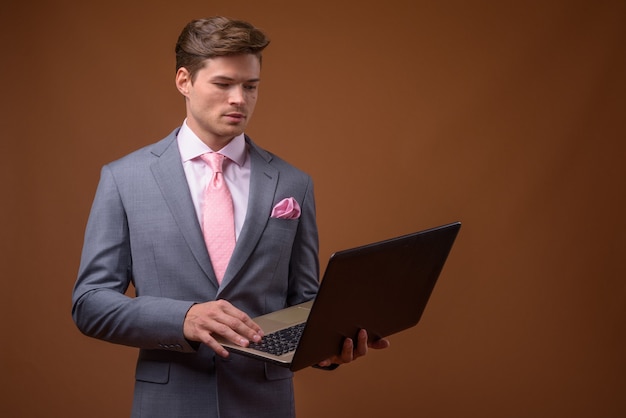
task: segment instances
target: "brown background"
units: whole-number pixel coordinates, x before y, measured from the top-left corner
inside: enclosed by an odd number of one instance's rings
[[[83,337],[70,319],[70,295],[77,269],[84,228],[101,165],[166,135],[183,120],[183,101],[174,87],[173,45],[183,25],[193,18],[219,14],[246,19],[265,29],[273,41],[265,55],[260,103],[248,133],[259,143],[309,172],[316,181],[322,261],[333,251],[457,220],[465,224],[419,326],[391,338],[392,347],[332,373],[306,369],[295,376],[299,417],[394,416],[452,417],[626,417],[626,224],[625,215],[626,1],[453,2],[388,1],[367,3],[360,1],[269,2],[253,1],[56,1],[14,2],[1,11],[2,90],[0,111],[2,200],[1,405],[1,417],[123,417],[129,413],[136,351]]]

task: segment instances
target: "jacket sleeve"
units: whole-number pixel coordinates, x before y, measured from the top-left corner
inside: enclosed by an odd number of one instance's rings
[[[183,336],[183,324],[186,313],[194,302],[151,296],[129,297],[126,293],[132,281],[132,262],[129,229],[125,209],[113,175],[109,167],[102,168],[101,176],[92,207],[86,229],[78,276],[72,295],[72,317],[80,331],[89,336],[115,343],[149,349],[162,349],[187,352],[195,351]]]

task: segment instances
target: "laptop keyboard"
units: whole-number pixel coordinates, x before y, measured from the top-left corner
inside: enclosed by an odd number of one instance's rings
[[[306,323],[301,323],[269,334],[263,337],[259,343],[250,343],[249,348],[255,349],[264,352],[279,356],[292,351],[296,349]]]

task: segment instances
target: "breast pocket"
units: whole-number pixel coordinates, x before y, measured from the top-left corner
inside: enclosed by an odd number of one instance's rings
[[[266,229],[265,234],[266,238],[273,239],[280,239],[281,241],[289,246],[292,244],[296,234],[299,223],[299,219],[288,219],[270,218]]]
[[[299,223],[299,219],[286,219],[270,218],[261,240],[261,246],[257,249],[267,256],[283,260],[286,258],[288,259],[292,250]]]

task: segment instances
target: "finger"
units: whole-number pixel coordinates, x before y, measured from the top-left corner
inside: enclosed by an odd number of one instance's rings
[[[332,364],[332,360],[331,359],[327,359],[323,361],[318,363],[318,366],[323,367],[327,367],[331,365]]]
[[[253,334],[249,337],[245,330],[241,330],[240,327],[234,326],[230,324],[214,323],[209,330],[209,334],[214,335],[218,335],[222,337],[232,343],[243,347],[247,347],[250,343],[251,340],[260,341],[260,336],[257,334]]]
[[[221,300],[192,306],[189,311],[185,319],[184,330],[185,337],[193,340],[202,342],[216,351],[220,351],[223,355],[227,355],[219,343],[214,338],[215,335],[219,335],[231,342],[243,346],[247,346],[250,340],[256,341],[260,341],[261,337],[257,331],[261,328],[256,324],[243,312],[234,307],[227,301]]]
[[[226,358],[229,356],[229,352],[222,345],[209,335],[207,338],[202,338],[202,343],[206,345],[214,351],[217,355],[221,357]]]
[[[236,344],[243,346],[247,346],[250,340],[257,342],[261,340],[263,333],[259,325],[254,322],[246,313],[236,308],[226,300],[219,300],[209,305],[210,309],[207,313],[206,321],[202,326],[212,334],[218,334]]]
[[[333,364],[340,364],[347,363],[351,362],[354,358],[354,347],[353,340],[349,338],[345,338],[342,347],[341,353],[330,358],[317,363],[321,367],[327,367]]]
[[[363,356],[367,354],[368,346],[368,338],[367,333],[365,329],[361,329],[358,334],[357,341],[357,346],[354,354],[354,358],[357,358]]]
[[[376,349],[383,349],[387,348],[391,345],[390,344],[389,340],[385,339],[381,339],[370,342],[369,345],[368,343],[369,348]]]
[[[246,339],[258,342],[264,334],[260,326],[253,321],[246,313],[234,307],[230,303],[226,302],[223,312],[226,316],[219,319],[220,321]]]
[[[345,338],[342,350],[341,359],[342,363],[348,363],[352,361],[353,360],[353,356],[354,344],[352,339],[350,338]]]
[[[250,341],[259,342],[264,334],[260,327],[255,322],[244,322],[239,319],[227,318],[227,322],[224,324],[226,327],[221,334],[235,343],[246,347]],[[240,341],[235,341],[234,339],[238,339]]]
[[[234,331],[230,328],[222,324],[218,324],[213,327],[218,331],[204,331],[201,335],[201,342],[210,348],[219,356],[225,358],[229,357],[229,352],[213,335],[219,335],[230,342],[243,347],[247,347],[250,343],[248,339]],[[260,341],[260,337],[257,337]]]

